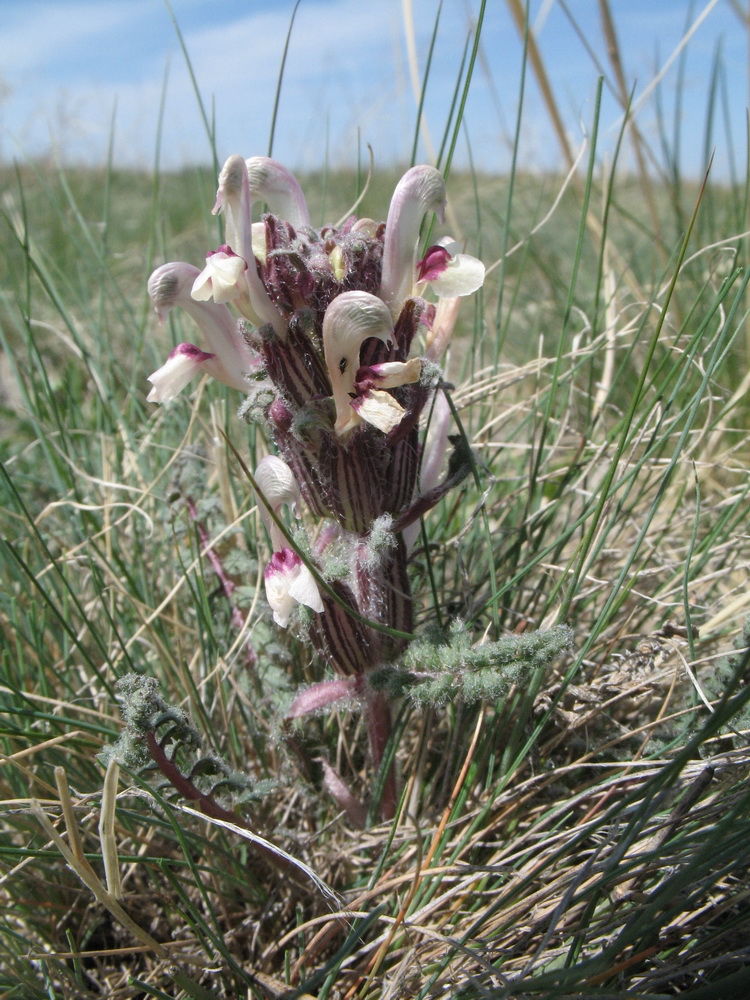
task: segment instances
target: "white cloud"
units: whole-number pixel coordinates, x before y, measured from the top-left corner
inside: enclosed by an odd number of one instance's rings
[[[6,128],[27,151],[35,154],[48,144],[50,131],[69,156],[90,156],[97,143],[105,151],[112,108],[116,102],[120,156],[141,161],[150,159],[166,58],[172,52],[163,144],[168,162],[209,158],[190,79],[173,29],[159,0],[142,0],[123,9],[107,2],[94,6],[80,2],[58,4],[45,24],[45,40],[35,39],[30,23],[39,24],[39,3],[30,8],[31,19],[11,25],[10,42],[17,50],[8,81],[14,89],[5,111]],[[400,38],[400,0],[378,5],[338,0],[332,3],[302,3],[295,22],[284,76],[277,146],[298,163],[308,154],[320,163],[329,133],[331,161],[338,162],[342,144],[350,161],[355,153],[358,125],[363,129],[362,139],[386,146],[385,156],[405,155],[404,130],[412,99],[404,90],[403,48]],[[182,26],[186,45],[206,106],[215,104],[219,138],[226,150],[265,151],[282,51],[289,24],[290,9],[279,3],[271,9],[204,27]],[[144,49],[136,77],[113,84],[114,64],[127,38],[144,36]],[[44,76],[55,56],[68,62],[78,53],[80,60],[64,86],[50,87]]]
[[[106,154],[112,110],[117,105],[116,157],[121,163],[151,163],[165,66],[169,58],[169,82],[163,134],[164,165],[209,160],[209,151],[192,86],[173,26],[161,0],[3,0],[3,31],[0,35],[0,79],[13,89],[0,106],[4,136],[3,155],[40,154],[50,147],[50,133],[67,157],[102,162]],[[409,157],[415,118],[403,30],[401,0],[364,3],[359,0],[302,0],[293,29],[283,85],[274,153],[293,166],[311,168],[324,163],[352,162],[368,141],[374,146],[378,163]],[[266,151],[277,78],[292,7],[291,0],[172,0],[209,115],[215,107],[219,157],[234,151],[249,154]],[[489,3],[481,49],[466,113],[475,157],[485,169],[504,170],[508,161],[504,130],[516,120],[522,44],[504,5]],[[557,4],[552,4],[540,34],[540,46],[566,126],[574,138],[580,135],[579,116],[590,124],[597,71]],[[477,13],[480,0],[445,0],[434,55],[425,108],[435,144],[439,144],[453,93],[471,12]],[[684,16],[683,0],[633,0],[625,11],[614,10],[628,73],[643,72],[644,51],[651,57],[658,41],[664,57],[679,37]],[[527,73],[522,150],[528,161],[551,167],[558,159],[558,148],[530,69]],[[705,95],[710,54],[720,31],[734,24],[724,4],[715,8],[689,49],[692,94]],[[423,70],[439,0],[414,0],[419,70]],[[725,62],[731,94],[740,95],[737,107],[744,107],[743,54],[737,31],[728,37]],[[572,9],[606,65],[596,0],[579,0]],[[614,101],[605,99],[600,136],[618,116]],[[702,110],[695,99],[685,104],[685,113],[697,116]]]
[[[98,40],[135,31],[153,7],[153,0],[131,0],[127,4],[113,0],[102,0],[94,5],[83,0],[57,2],[53,4],[38,1],[20,4],[8,3],[3,6],[3,30],[0,34],[0,63],[7,78],[20,77],[30,73],[43,77],[47,74],[49,66],[64,54],[69,58],[80,57],[83,68],[91,56],[91,46],[98,44]]]

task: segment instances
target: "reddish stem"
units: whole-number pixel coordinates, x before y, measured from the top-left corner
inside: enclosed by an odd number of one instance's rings
[[[366,698],[366,712],[368,733],[374,768],[376,773],[380,770],[386,748],[392,732],[392,725],[390,705],[384,692],[369,689]],[[383,780],[380,808],[382,820],[391,820],[395,814],[397,802],[394,765],[392,761]]]
[[[154,732],[146,731],[145,736],[149,751],[159,770],[181,796],[189,801],[195,802],[199,811],[209,817],[230,823],[252,832],[252,827],[242,816],[221,806],[210,796],[200,791],[191,780],[182,773],[174,762],[168,757],[164,748],[158,741]],[[286,872],[295,873],[294,867],[288,860],[255,841],[250,841],[252,845],[265,856],[270,863]]]

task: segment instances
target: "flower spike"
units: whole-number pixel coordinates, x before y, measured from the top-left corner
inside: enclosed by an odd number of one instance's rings
[[[441,174],[432,166],[422,165],[409,169],[398,183],[391,201],[386,226],[381,284],[379,294],[394,316],[398,315],[404,299],[411,294],[415,276],[416,247],[422,220],[427,212],[435,212],[443,221],[446,201],[445,183]]]
[[[246,393],[239,415],[248,422],[261,420],[281,457],[267,456],[256,468],[253,486],[272,550],[263,574],[267,604],[278,627],[295,629],[336,676],[295,696],[287,715],[293,719],[346,700],[355,702],[365,715],[374,769],[383,768],[381,816],[392,818],[397,800],[393,765],[383,760],[391,729],[390,697],[403,693],[397,667],[413,635],[416,614],[407,564],[420,519],[470,472],[473,458],[463,437],[447,455],[451,416],[441,375],[437,363],[449,344],[461,299],[482,284],[485,269],[451,240],[436,240],[419,261],[420,229],[428,214],[445,215],[445,183],[437,169],[423,165],[408,170],[395,188],[386,223],[346,215],[337,223],[313,228],[301,188],[289,170],[270,158],[230,156],[220,172],[214,213],[224,210],[224,244],[207,255],[202,271],[185,264],[167,264],[153,275],[148,287],[161,321],[175,304],[183,305],[204,331],[199,346],[181,343],[153,376],[150,399],[169,400],[196,374],[209,373]],[[331,794],[355,817],[358,809],[340,778],[328,768],[326,782]],[[420,443],[424,412],[432,412],[428,440]],[[254,202],[269,206],[261,222],[252,223]],[[423,341],[425,357],[409,357],[416,337]],[[228,302],[257,328],[233,321]],[[303,500],[306,506],[305,524],[292,522]],[[307,518],[323,521],[314,532],[306,532]]]

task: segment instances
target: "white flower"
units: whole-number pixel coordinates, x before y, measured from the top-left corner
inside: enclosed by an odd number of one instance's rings
[[[322,600],[314,578],[297,553],[287,547],[274,553],[264,573],[267,600],[272,610],[274,621],[283,628],[287,627],[292,613],[296,604],[301,604],[318,613],[324,610]]]
[[[198,269],[187,263],[170,262],[155,270],[148,281],[148,290],[160,322],[164,323],[170,310],[178,305],[185,309],[202,330],[209,352],[191,344],[180,344],[170,354],[166,363],[148,378],[154,386],[148,397],[150,401],[167,402],[181,391],[194,376],[204,372],[235,389],[246,391],[248,387],[246,376],[259,368],[259,359],[246,343],[238,331],[236,322],[225,305],[209,301],[199,302],[192,298],[190,291],[199,275]]]
[[[435,294],[441,298],[469,295],[484,283],[485,267],[478,259],[462,253],[458,244],[450,238],[443,238],[417,263],[417,245],[421,223],[426,213],[435,212],[443,221],[446,202],[445,182],[439,172],[431,166],[422,165],[411,168],[401,179],[394,192],[387,219],[383,255],[383,266],[379,296],[388,306],[393,317],[397,317],[406,298],[420,294],[425,282],[429,282]]]
[[[360,368],[355,382],[356,396],[350,400],[350,406],[360,418],[375,426],[384,433],[388,433],[399,424],[405,413],[404,409],[392,395],[382,389],[392,388],[419,381],[422,370],[422,361],[418,358],[412,358],[405,362],[388,362]]]
[[[243,258],[233,252],[229,245],[221,245],[217,251],[206,254],[206,264],[203,270],[195,279],[191,292],[192,298],[197,301],[207,301],[212,299],[217,303],[224,303],[234,300],[244,293],[244,289],[240,283],[247,266]]]
[[[485,274],[484,264],[476,258],[460,252],[459,244],[448,237],[444,237],[428,249],[425,255],[417,264],[416,273],[417,283],[427,282],[435,293],[441,298],[462,297],[471,294],[483,285]]]
[[[221,367],[214,354],[205,352],[195,345],[187,343],[182,343],[173,349],[164,365],[147,378],[153,385],[147,397],[148,402],[166,403],[175,398],[195,376],[205,373],[219,378]]]
[[[259,492],[259,513],[269,533],[274,551],[264,573],[266,596],[273,613],[274,622],[286,629],[295,604],[302,604],[319,613],[324,610],[321,596],[314,578],[297,553],[287,547],[284,535],[274,521],[270,511],[277,515],[286,503],[295,513],[300,497],[299,488],[292,472],[286,462],[275,456],[265,456],[255,470],[254,478]]]
[[[287,168],[277,161],[267,157],[257,156],[246,160],[250,194],[252,199],[266,202],[270,211],[296,228],[310,225],[310,217],[305,197],[297,180]]]
[[[225,246],[229,246],[246,264],[240,284],[243,293],[233,300],[244,316],[256,325],[271,324],[277,335],[283,339],[286,335],[286,324],[269,297],[258,272],[253,247],[253,227],[251,221],[251,208],[253,199],[250,190],[247,167],[244,159],[236,154],[229,157],[220,173],[216,200],[213,210],[214,215],[223,209],[226,215]]]

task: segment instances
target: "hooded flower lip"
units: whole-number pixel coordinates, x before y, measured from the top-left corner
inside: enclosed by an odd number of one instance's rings
[[[205,372],[232,388],[247,391],[246,375],[258,368],[259,360],[238,332],[236,322],[225,305],[212,302],[197,302],[191,295],[191,289],[200,273],[197,268],[185,263],[170,262],[153,271],[148,283],[148,291],[160,322],[164,323],[169,312],[175,305],[184,308],[198,325],[210,350],[206,353],[194,345],[182,344],[173,350],[166,364],[149,377],[153,387],[148,397],[150,401],[165,402],[175,397],[195,375]]]
[[[295,228],[310,226],[310,218],[306,200],[299,184],[293,174],[279,162],[268,157],[256,156],[246,160],[250,194],[252,199],[265,201],[271,212],[288,222]]]
[[[403,175],[396,188],[390,204],[386,226],[381,283],[379,294],[394,316],[398,315],[403,302],[411,293],[415,277],[416,250],[422,218],[429,212],[435,212],[443,222],[446,202],[445,182],[441,174],[433,167],[426,165],[414,166]]]
[[[334,429],[339,438],[345,437],[363,420],[387,433],[400,422],[405,412],[403,408],[391,394],[376,386],[390,388],[419,380],[422,364],[417,358],[407,362],[390,362],[364,367],[360,365],[360,349],[367,338],[376,338],[387,344],[393,343],[394,335],[389,309],[382,300],[367,292],[353,291],[343,293],[336,297],[326,311],[323,323],[323,339],[325,359],[331,383],[336,414]]]
[[[271,538],[272,545],[275,551],[284,547],[287,542],[272,517],[270,511],[278,515],[283,505],[288,505],[296,516],[300,497],[300,490],[291,469],[283,459],[273,455],[263,457],[254,474],[255,481],[262,495],[259,499],[259,514]]]

